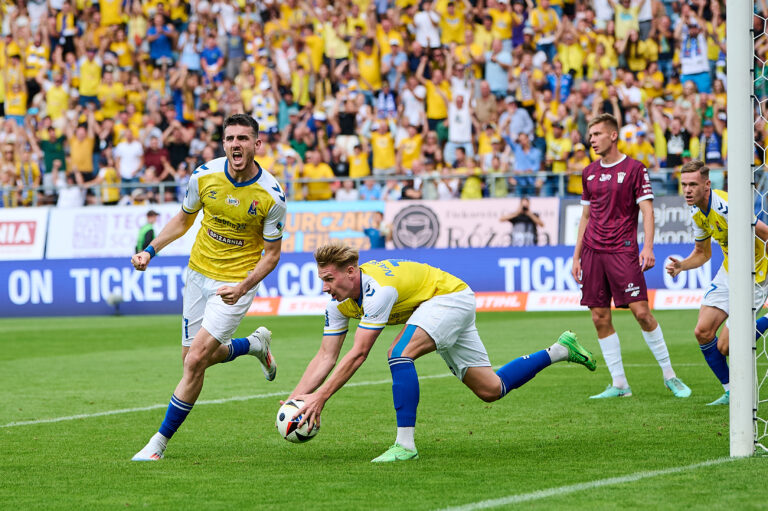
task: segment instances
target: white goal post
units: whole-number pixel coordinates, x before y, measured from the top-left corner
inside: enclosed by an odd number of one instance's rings
[[[730,308],[730,349],[729,356],[730,380],[730,455],[734,457],[750,456],[755,453],[756,433],[756,407],[755,313],[753,309],[754,273],[753,237],[754,195],[753,189],[754,137],[753,68],[754,61],[753,18],[753,1],[729,2],[726,22],[727,38],[727,54],[728,188],[729,200],[728,225]]]

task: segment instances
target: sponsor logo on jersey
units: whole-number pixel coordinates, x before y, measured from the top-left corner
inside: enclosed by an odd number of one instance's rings
[[[398,212],[393,221],[392,239],[396,248],[431,248],[435,246],[440,232],[440,224],[437,216],[433,210],[423,205],[414,205],[405,208]]]
[[[624,177],[625,179],[626,173],[624,172],[619,172],[617,175],[617,182],[619,183],[623,183]]]
[[[587,177],[587,181],[590,181],[594,179],[595,177],[595,175],[593,174]]]
[[[611,174],[601,174],[599,181],[602,182],[611,180],[612,176]]]
[[[241,204],[240,203],[239,199],[228,194],[225,200],[226,204],[233,206],[238,206]]]
[[[212,216],[212,220],[217,223],[236,230],[239,231],[243,231],[247,227],[247,223],[235,223],[228,220],[214,215]]]
[[[253,200],[249,208],[247,213],[250,215],[257,215],[258,211],[257,209],[259,202],[260,201]]]
[[[240,239],[235,239],[226,237],[208,228],[207,232],[210,237],[217,241],[227,244],[239,246],[244,246],[244,241]]]
[[[217,191],[215,190],[211,190],[207,193],[207,197],[210,199],[215,200],[216,198]]]

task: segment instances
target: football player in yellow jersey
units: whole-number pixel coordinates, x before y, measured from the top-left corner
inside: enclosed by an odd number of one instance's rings
[[[691,208],[695,245],[691,255],[681,260],[671,257],[665,269],[673,278],[683,271],[701,266],[711,259],[711,241],[713,237],[720,245],[724,260],[703,299],[694,333],[706,361],[726,392],[708,405],[729,405],[729,370],[726,359],[729,351],[729,333],[727,321],[729,314],[728,255],[728,192],[712,189],[709,177],[709,168],[701,160],[693,160],[682,165],[680,181],[686,202]],[[755,226],[755,270],[754,303],[755,310],[760,310],[768,297],[768,283],[766,279],[766,242],[768,238],[768,226],[757,219]],[[761,318],[756,325],[759,335],[768,328],[768,319]],[[725,323],[718,339],[717,331]]]
[[[332,297],[326,308],[323,341],[290,397],[304,400],[301,422],[317,423],[326,401],[347,382],[363,362],[386,325],[405,325],[393,341],[388,353],[397,423],[396,443],[372,462],[389,462],[419,459],[413,438],[419,397],[419,383],[413,359],[437,350],[454,375],[484,401],[495,401],[528,381],[550,364],[566,360],[584,365],[594,372],[596,364],[593,355],[579,344],[575,334],[565,331],[550,348],[513,360],[494,373],[475,324],[475,296],[467,284],[455,276],[432,266],[412,261],[389,259],[358,264],[358,251],[342,244],[332,243],[319,247],[314,253],[323,290]],[[347,333],[350,317],[359,319],[352,347],[336,364]]]
[[[186,418],[201,391],[206,368],[216,363],[227,362],[241,355],[254,355],[259,359],[266,379],[272,381],[276,374],[276,365],[270,351],[271,333],[264,327],[260,327],[246,338],[231,338],[252,303],[258,285],[277,265],[280,258],[282,237],[286,212],[285,196],[278,182],[254,160],[254,155],[261,142],[258,135],[258,123],[247,114],[235,114],[226,119],[223,126],[223,144],[226,157],[214,159],[198,167],[191,176],[182,209],[145,249],[132,257],[131,262],[137,270],[144,271],[153,256],[163,248],[186,233],[193,224],[199,211],[203,209],[203,220],[191,252],[184,291],[182,344],[183,376],[171,398],[165,418],[159,430],[144,448],[133,457],[133,461],[154,461],[162,458],[168,441]]]

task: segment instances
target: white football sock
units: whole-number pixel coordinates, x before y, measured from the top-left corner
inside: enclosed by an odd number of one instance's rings
[[[612,385],[623,390],[629,386],[625,375],[622,361],[620,343],[618,335],[615,331],[614,333],[602,339],[598,339],[604,359],[612,377]]]
[[[567,360],[568,358],[568,348],[558,343],[556,343],[547,349],[547,352],[551,360],[551,363],[555,363]]]
[[[396,443],[406,449],[415,450],[415,444],[414,437],[415,427],[397,427],[397,434]]]
[[[668,351],[660,325],[657,325],[656,329],[650,332],[642,331],[642,334],[651,351],[658,362],[663,372],[663,378],[666,380],[676,377],[676,373],[672,367]]]

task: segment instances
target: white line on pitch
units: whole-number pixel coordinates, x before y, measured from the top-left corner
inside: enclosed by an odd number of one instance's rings
[[[720,458],[685,466],[681,466],[651,471],[644,471],[622,476],[557,487],[493,499],[476,502],[454,507],[444,508],[440,511],[470,511],[480,509],[485,509],[554,497],[557,497],[581,491],[633,482],[648,478],[689,471],[709,466],[717,465],[735,460],[738,458]]]
[[[104,411],[92,413],[42,419],[23,421],[18,421],[0,425],[0,429],[5,428],[60,422],[82,419],[131,413],[167,408],[168,404],[157,404],[148,406]],[[223,404],[224,403],[257,399],[285,396],[289,395],[290,391],[282,391],[263,394],[245,396],[236,396],[225,398],[210,400],[201,400],[196,402],[195,405]],[[375,385],[391,383],[391,379],[384,380],[346,383],[345,387],[351,387]],[[420,380],[446,377],[451,375],[449,372],[443,374],[435,375],[419,376]],[[647,367],[656,366],[656,364],[625,364],[625,367]],[[697,366],[703,364],[675,364],[676,367]],[[575,368],[575,366],[560,366],[563,367]]]
[[[115,415],[168,408],[168,403],[139,407],[113,410],[84,414],[33,420],[12,422],[0,426],[0,428],[5,428],[67,421],[97,417]],[[209,400],[200,400],[195,403],[195,406],[201,405],[220,404],[231,402],[242,401],[275,397],[285,397],[289,395],[290,390],[246,396],[236,396],[225,398]],[[352,382],[345,385],[345,387],[354,387],[387,384],[391,384],[391,379],[384,380],[357,382]],[[449,373],[444,374],[420,376],[419,380],[441,378],[453,375]]]

